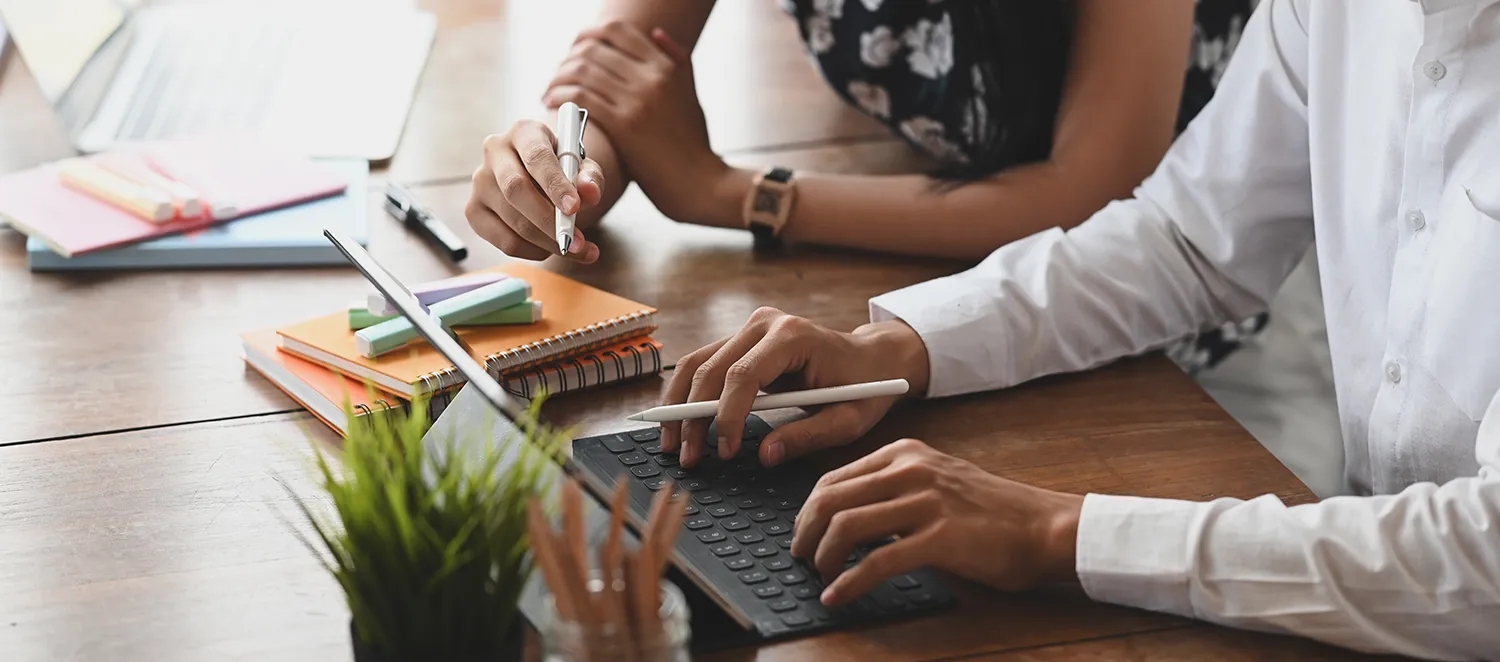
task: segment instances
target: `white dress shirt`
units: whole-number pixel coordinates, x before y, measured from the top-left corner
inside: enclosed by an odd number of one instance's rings
[[[1051,373],[1086,369],[1264,309],[1305,249],[1316,237],[1349,484],[1364,495],[1287,508],[1274,497],[1204,503],[1097,495],[1085,499],[1077,542],[1077,570],[1084,587],[1096,599],[1180,614],[1241,627],[1294,633],[1353,648],[1443,659],[1500,659],[1500,328],[1500,1],[1488,0],[1267,0],[1254,15],[1214,98],[1129,201],[1115,202],[1071,232],[1054,229],[1004,247],[970,271],[883,295],[871,301],[873,319],[900,318],[917,330],[928,346],[933,397],[1006,387]]]

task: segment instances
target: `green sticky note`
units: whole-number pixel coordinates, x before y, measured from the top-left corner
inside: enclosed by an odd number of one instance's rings
[[[451,327],[470,324],[484,316],[527,301],[531,292],[529,284],[519,279],[511,278],[431,304],[428,309],[445,327]],[[356,343],[359,353],[366,358],[375,358],[420,337],[420,333],[405,317],[397,317],[380,322],[356,332]]]
[[[470,320],[458,326],[481,326],[530,324],[542,319],[542,301],[527,301]],[[400,317],[399,313],[394,315],[385,316],[373,314],[363,305],[351,305],[348,310],[349,328],[356,331],[367,328],[388,320]]]

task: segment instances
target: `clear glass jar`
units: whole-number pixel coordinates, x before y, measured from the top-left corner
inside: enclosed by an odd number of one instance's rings
[[[543,662],[690,662],[690,611],[681,590],[668,581],[662,580],[659,616],[662,626],[658,631],[632,636],[610,630],[592,631],[577,622],[564,620],[557,614],[552,596],[546,596],[545,603],[549,622],[543,633]],[[602,580],[594,577],[588,586],[591,595],[600,594],[604,588]]]

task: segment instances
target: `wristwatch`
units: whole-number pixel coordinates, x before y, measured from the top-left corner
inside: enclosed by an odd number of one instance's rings
[[[795,199],[794,174],[789,168],[772,167],[757,176],[744,204],[743,215],[746,226],[759,242],[774,243],[788,220]]]

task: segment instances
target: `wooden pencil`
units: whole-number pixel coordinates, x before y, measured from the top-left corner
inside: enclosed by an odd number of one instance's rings
[[[528,505],[528,528],[533,551],[554,599],[555,607],[562,618],[569,621],[575,621],[577,617],[572,594],[566,590],[567,584],[563,577],[562,564],[551,544],[551,527],[536,500],[532,500]]]

